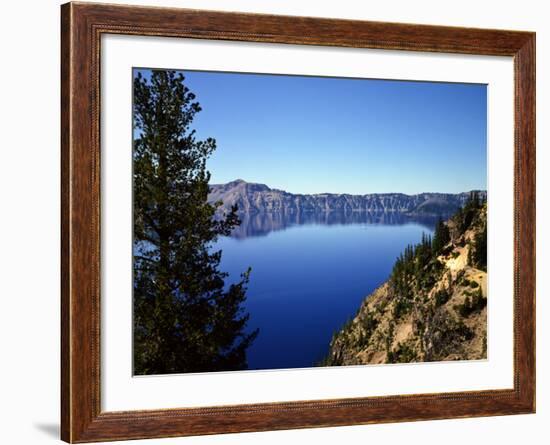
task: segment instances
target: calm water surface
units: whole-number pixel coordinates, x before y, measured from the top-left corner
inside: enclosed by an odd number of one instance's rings
[[[243,216],[241,224],[230,237],[221,238],[215,247],[223,250],[221,269],[231,274],[229,280],[236,281],[249,266],[252,270],[245,308],[250,315],[249,330],[259,328],[259,335],[247,352],[249,369],[312,367],[326,355],[332,334],[354,315],[363,299],[387,279],[396,258],[407,244],[419,242],[423,232],[432,234],[435,221],[428,218],[421,221],[388,214],[375,215],[354,213],[350,215],[330,214],[299,216],[265,215]]]

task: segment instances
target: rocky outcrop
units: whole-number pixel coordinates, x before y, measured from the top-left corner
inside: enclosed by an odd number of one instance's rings
[[[444,224],[440,232],[445,232],[445,243],[435,251],[430,251],[435,243],[428,239],[414,248],[409,247],[398,261],[389,279],[364,300],[356,315],[334,336],[330,344],[329,353],[322,365],[341,365],[483,359],[487,357],[487,290],[486,253],[480,249],[486,249],[487,207],[483,204],[468,204]]]
[[[406,214],[433,215],[449,215],[453,213],[465,203],[470,193],[449,194],[441,193],[424,193],[413,195],[408,195],[400,193],[382,193],[359,195],[326,193],[318,194],[293,194],[282,190],[272,189],[266,185],[246,182],[242,180],[237,180],[224,184],[210,185],[210,193],[208,198],[210,202],[221,202],[220,211],[226,211],[236,204],[240,213],[265,213],[282,212],[286,213],[327,212],[337,211],[342,212],[356,211],[378,213],[396,212]],[[483,197],[486,192],[479,192]]]

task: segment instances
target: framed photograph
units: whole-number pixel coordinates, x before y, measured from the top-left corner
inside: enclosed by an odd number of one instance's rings
[[[71,443],[449,418],[534,413],[535,407],[535,33],[523,32],[67,2],[62,8],[62,140],[62,377],[62,439]]]

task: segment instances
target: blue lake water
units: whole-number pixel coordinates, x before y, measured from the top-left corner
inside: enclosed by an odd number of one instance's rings
[[[354,315],[365,297],[388,278],[396,258],[407,244],[419,242],[423,232],[432,234],[435,220],[425,219],[421,221],[392,215],[338,214],[324,214],[304,217],[273,215],[242,217],[242,224],[234,232],[232,237],[221,238],[214,247],[223,250],[221,268],[230,274],[229,280],[236,281],[248,267],[252,268],[245,309],[250,314],[249,329],[259,328],[259,335],[249,349],[247,356],[250,369],[292,368],[314,366],[326,355],[332,334]]]

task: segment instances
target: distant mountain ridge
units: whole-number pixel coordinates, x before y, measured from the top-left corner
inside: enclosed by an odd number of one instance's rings
[[[224,184],[214,184],[210,186],[209,202],[222,201],[221,211],[226,211],[236,204],[240,213],[270,213],[275,212],[292,213],[315,212],[356,212],[354,211],[377,213],[396,212],[412,215],[447,215],[453,213],[465,204],[471,192],[465,192],[456,194],[442,193],[424,193],[412,195],[408,195],[401,193],[379,193],[360,195],[328,193],[314,194],[295,194],[280,190],[271,188],[264,184],[250,183],[240,179]],[[480,197],[486,198],[486,191],[478,191]]]

